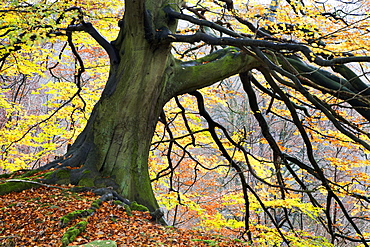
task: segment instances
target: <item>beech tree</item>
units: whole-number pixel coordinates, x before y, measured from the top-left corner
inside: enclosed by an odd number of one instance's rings
[[[108,41],[94,26],[98,19],[93,18],[98,12],[102,21],[106,12],[104,3],[68,2],[61,3],[44,1],[33,3],[10,1],[1,4],[1,32],[0,69],[6,71],[7,67],[18,63],[17,54],[27,53],[29,47],[57,40],[64,40],[76,62],[74,78],[77,90],[73,97],[81,97],[83,78],[86,64],[75,44],[80,34],[85,32],[108,54],[110,64],[109,76],[100,98],[94,107],[84,129],[62,157],[39,169],[56,169],[53,177],[43,182],[96,186],[111,186],[124,197],[144,205],[153,211],[159,207],[153,192],[148,170],[148,158],[156,126],[160,122],[170,134],[168,119],[164,111],[165,104],[175,97],[186,94],[192,95],[200,115],[208,125],[207,131],[227,162],[227,166],[238,176],[242,188],[245,210],[245,238],[253,242],[250,205],[252,196],[260,204],[267,219],[276,229],[276,235],[289,246],[292,240],[286,234],[287,229],[295,234],[299,234],[287,208],[281,206],[283,220],[278,220],[260,198],[246,177],[246,173],[251,174],[256,180],[275,189],[282,201],[287,199],[289,194],[295,192],[304,194],[308,202],[322,212],[317,221],[324,225],[332,244],[339,239],[361,243],[368,247],[368,233],[365,228],[369,213],[364,211],[352,214],[341,198],[352,198],[357,201],[356,207],[367,209],[369,201],[366,190],[369,181],[364,177],[354,177],[344,183],[337,183],[319,162],[312,143],[314,135],[319,132],[314,126],[320,123],[314,121],[323,117],[331,123],[337,134],[321,133],[321,137],[354,145],[365,152],[370,151],[368,125],[370,120],[368,75],[369,49],[369,20],[367,3],[338,3],[332,6],[308,1],[280,3],[272,1],[271,5],[255,4],[228,0],[210,1],[153,0],[113,2],[124,9],[122,16],[116,16],[119,31],[114,41]],[[248,99],[250,109],[271,152],[271,179],[260,175],[251,162],[252,157],[243,143],[243,137],[237,141],[226,131],[224,126],[213,119],[207,110],[200,90],[234,75],[238,76]],[[272,134],[266,118],[275,102],[282,103],[288,114],[280,117],[292,124],[304,147],[305,159],[301,159],[280,144]],[[222,138],[245,157],[242,163],[233,158],[231,149],[224,145]],[[267,109],[261,109],[258,95],[261,91],[271,100]],[[338,207],[346,223],[336,224],[333,207]],[[189,44],[189,48],[179,52],[179,44]],[[163,173],[171,174],[175,168],[169,165]],[[198,51],[204,54],[196,58],[187,55]],[[346,114],[347,109],[353,110],[354,117],[349,118]],[[169,145],[173,145],[176,139],[170,135]],[[188,135],[194,137],[194,132],[187,126]],[[325,191],[320,198],[315,194],[318,190]],[[66,100],[62,106],[70,104],[72,100]],[[68,178],[62,176],[63,172],[68,172]],[[341,9],[336,6],[348,6]],[[244,139],[249,134],[244,132]]]

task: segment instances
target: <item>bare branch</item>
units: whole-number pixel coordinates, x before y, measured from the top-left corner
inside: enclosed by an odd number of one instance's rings
[[[90,34],[93,39],[98,42],[101,46],[107,53],[110,58],[110,61],[112,65],[117,65],[119,62],[119,56],[117,51],[112,44],[105,39],[95,28],[91,23],[84,23],[75,25],[70,25],[66,28],[64,29],[60,29],[58,30],[65,31],[72,31],[70,32],[77,31],[84,31]]]

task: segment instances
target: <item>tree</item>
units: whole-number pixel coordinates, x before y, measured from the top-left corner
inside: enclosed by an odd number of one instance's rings
[[[367,215],[351,216],[340,197],[356,198],[365,209],[369,200],[364,189],[368,181],[364,178],[358,178],[355,186],[351,180],[344,185],[333,180],[318,162],[312,143],[316,133],[324,133],[314,127],[315,117],[311,116],[318,111],[327,119],[338,132],[334,135],[326,135],[328,139],[336,139],[366,150],[370,150],[366,123],[370,120],[369,101],[370,90],[365,82],[368,71],[366,65],[370,61],[367,30],[368,20],[365,3],[357,12],[350,10],[335,11],[322,4],[293,2],[275,9],[256,4],[254,10],[246,11],[250,6],[234,1],[226,1],[186,3],[179,0],[141,0],[137,1],[125,1],[123,18],[119,21],[119,34],[113,42],[109,42],[94,28],[92,15],[103,2],[85,10],[82,4],[40,2],[33,4],[10,1],[2,4],[2,42],[0,64],[2,70],[15,61],[16,54],[27,53],[27,48],[54,39],[65,39],[76,62],[74,79],[78,89],[73,97],[80,97],[85,63],[75,45],[75,38],[81,32],[87,33],[109,54],[110,72],[103,93],[93,109],[85,128],[63,157],[42,167],[44,169],[58,168],[50,182],[68,182],[81,185],[112,186],[123,196],[146,206],[152,211],[159,207],[154,196],[148,170],[148,157],[155,128],[158,122],[162,123],[170,134],[169,124],[163,108],[170,99],[188,93],[196,100],[200,116],[207,122],[209,134],[227,161],[227,165],[238,176],[242,188],[245,208],[245,232],[248,240],[253,241],[250,217],[252,213],[249,206],[253,197],[259,203],[268,220],[276,229],[276,234],[289,245],[290,241],[282,227],[285,223],[293,234],[298,234],[286,207],[282,206],[281,214],[284,220],[277,220],[246,179],[246,171],[275,190],[283,201],[288,202],[288,194],[293,191],[305,194],[311,204],[323,212],[318,218],[325,227],[332,243],[341,238],[367,245],[365,228],[358,222]],[[271,151],[271,180],[261,176],[251,164],[252,157],[243,144],[243,137],[236,142],[221,124],[212,119],[205,106],[203,97],[198,90],[234,75],[239,75],[244,90],[248,97],[250,108]],[[300,159],[284,150],[273,135],[258,102],[257,89],[270,98],[267,114],[275,102],[283,102],[287,114],[281,116],[294,126],[303,146],[306,159]],[[206,55],[191,60],[181,59],[172,52],[172,46],[178,43],[201,44],[209,48],[202,48]],[[336,204],[339,208],[351,230],[349,234],[333,223],[332,211]],[[230,150],[220,139],[226,139],[228,144],[244,156],[243,165],[234,159]],[[179,19],[195,26],[182,33],[177,31]],[[346,107],[357,112],[354,118],[362,122],[351,121],[343,112]],[[21,23],[12,19],[17,14],[34,17]],[[314,193],[318,190],[325,190],[325,202]],[[200,46],[194,45],[182,54],[183,58]],[[69,178],[60,177],[61,171],[68,171]],[[185,124],[188,134],[194,138],[194,132]],[[174,168],[169,165],[166,171],[172,172]],[[346,37],[355,31],[357,36]],[[306,179],[316,181],[310,185]],[[246,138],[247,132],[242,134]]]

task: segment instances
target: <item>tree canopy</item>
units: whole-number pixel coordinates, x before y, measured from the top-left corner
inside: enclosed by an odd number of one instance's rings
[[[186,227],[196,224],[201,227],[237,235],[252,243],[268,246],[284,244],[292,246],[346,246],[350,243],[368,246],[369,236],[369,159],[370,144],[369,135],[370,108],[369,69],[370,56],[369,37],[369,3],[362,1],[274,1],[269,2],[225,0],[213,1],[148,0],[128,1],[15,1],[9,0],[0,4],[1,124],[1,167],[6,171],[29,167],[56,170],[54,177],[45,182],[69,183],[87,186],[111,186],[125,197],[145,205],[153,211],[160,206],[166,206],[168,223]],[[61,179],[57,171],[70,169],[69,179]]]

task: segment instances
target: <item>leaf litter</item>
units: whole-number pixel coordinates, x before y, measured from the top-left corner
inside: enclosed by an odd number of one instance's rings
[[[82,221],[88,221],[87,227],[69,246],[85,244],[97,240],[111,240],[116,242],[118,246],[247,246],[247,243],[221,236],[195,230],[186,230],[163,226],[152,221],[149,212],[132,211],[132,216],[127,215],[124,207],[116,204],[111,201],[105,202],[89,217],[73,219],[66,227],[61,228],[60,218],[76,210],[83,210],[91,208],[91,203],[100,197],[91,192],[84,192],[78,193],[67,190],[74,186],[58,185],[59,188],[42,186],[18,192],[14,192],[0,196],[0,246],[62,246],[61,240],[64,233],[72,226]]]

